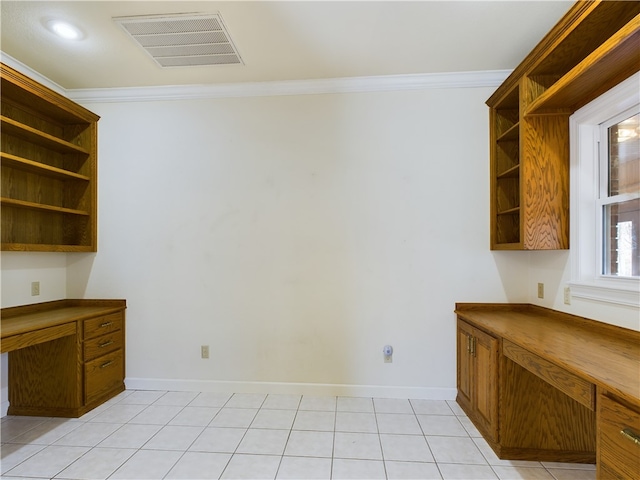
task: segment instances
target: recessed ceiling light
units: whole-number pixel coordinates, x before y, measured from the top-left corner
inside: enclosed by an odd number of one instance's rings
[[[79,40],[83,38],[83,34],[81,30],[77,27],[70,23],[62,20],[55,19],[51,19],[46,22],[46,26],[51,32],[64,39],[69,40]]]

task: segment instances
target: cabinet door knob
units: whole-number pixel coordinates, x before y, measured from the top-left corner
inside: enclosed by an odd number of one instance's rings
[[[100,366],[101,370],[103,368],[105,368],[113,364],[113,361],[108,361],[101,365]]]
[[[103,348],[110,345],[114,343],[114,341],[113,340],[109,340],[109,341],[102,343],[98,345],[99,348]]]
[[[101,328],[103,328],[111,326],[114,323],[110,321],[109,322],[105,322],[100,325]]]
[[[636,445],[640,445],[640,435],[639,435],[634,432],[629,428],[625,428],[620,432],[623,436],[631,441],[633,441]]]

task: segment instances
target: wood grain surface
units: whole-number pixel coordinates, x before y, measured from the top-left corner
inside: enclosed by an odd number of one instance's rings
[[[591,1],[577,1],[486,102],[490,109],[491,249],[545,250],[569,248],[569,115],[640,70],[638,47],[640,39],[640,2],[595,0]],[[511,168],[518,166],[517,176]]]
[[[596,455],[596,413],[565,394],[554,386],[504,356],[501,370],[500,413],[500,446],[503,458],[563,462],[595,463]]]
[[[2,196],[2,249],[14,251],[97,251],[97,122],[99,117],[86,109],[5,65],[0,63],[1,97],[0,108],[2,163]]]
[[[605,393],[599,396],[599,404],[598,473],[600,479],[617,478],[636,479],[640,473],[640,444],[633,440],[640,440],[640,409],[630,408],[611,398],[608,394]]]
[[[457,303],[455,311],[457,315],[489,333],[507,340],[589,382],[620,397],[633,404],[640,405],[640,332],[610,325],[580,317],[528,304],[485,304]]]

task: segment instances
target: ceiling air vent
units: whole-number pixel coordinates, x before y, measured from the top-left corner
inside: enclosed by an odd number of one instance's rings
[[[229,35],[219,14],[198,15],[194,14],[182,14],[169,16],[151,16],[119,17],[112,19],[118,24],[162,67],[206,66],[213,65],[243,64],[241,59]]]

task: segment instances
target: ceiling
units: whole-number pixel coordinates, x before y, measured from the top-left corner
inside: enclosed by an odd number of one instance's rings
[[[378,1],[209,1],[204,2],[182,1],[17,1],[1,0],[1,50],[66,89],[220,84],[416,74],[464,72],[513,69],[572,6],[572,1]],[[113,21],[114,17],[167,14],[179,13],[220,14],[243,61],[244,65],[229,65],[162,68]],[[84,38],[79,41],[62,40],[56,37],[43,26],[49,18],[66,19],[83,30]]]

